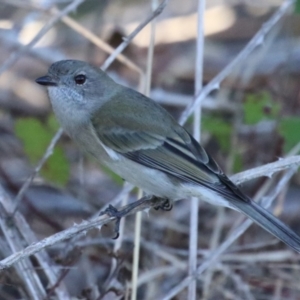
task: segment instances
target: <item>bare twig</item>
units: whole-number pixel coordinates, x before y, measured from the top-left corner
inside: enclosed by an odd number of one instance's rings
[[[45,49],[41,50],[40,48],[30,48],[27,53],[28,56],[38,59],[47,63],[52,63],[52,62],[65,59],[65,57],[63,53],[58,50],[49,49]],[[0,32],[0,40],[3,47],[7,47],[10,51],[14,51],[14,49],[22,49],[24,46],[8,33],[6,32]]]
[[[179,120],[181,124],[185,123],[189,116],[194,112],[196,107],[198,107],[202,100],[210,94],[214,90],[218,89],[221,83],[233,70],[237,66],[247,58],[253,51],[255,49],[262,44],[265,38],[268,33],[274,26],[287,12],[291,8],[295,1],[293,0],[286,0],[280,7],[277,11],[262,27],[255,35],[246,46],[235,58],[231,63],[227,66],[215,77],[206,85],[196,97],[194,102],[189,105],[184,111],[181,116]]]
[[[139,260],[140,256],[140,248],[141,234],[142,216],[142,212],[137,212],[135,220],[135,229],[133,261],[132,273],[131,292],[131,300],[136,300],[137,296],[138,282]],[[152,78],[152,74],[153,58],[154,52],[155,38],[156,18],[154,18],[151,23],[151,31],[148,51],[147,64],[146,76],[145,81],[146,85],[145,86],[145,95],[149,97],[151,86]],[[153,14],[155,14],[156,9],[157,5],[156,0],[152,0],[152,4]],[[143,192],[139,189],[138,198],[142,197]]]
[[[299,167],[300,165],[300,156],[298,155],[296,156],[286,157],[286,158],[278,160],[278,161],[266,164],[262,166],[258,167],[248,170],[242,172],[231,176],[230,179],[236,184],[240,184],[246,181],[249,181],[256,178],[264,176],[268,177],[272,177],[275,173],[279,172],[292,166]]]
[[[168,0],[163,0],[162,2],[154,12],[143,22],[127,37],[123,40],[125,41],[119,45],[115,50],[106,60],[103,64],[102,67],[103,70],[106,70],[116,58],[128,45],[131,40],[133,40],[136,35],[149,23],[155,18],[162,13],[163,10],[167,4]]]
[[[222,262],[236,262],[247,263],[268,262],[280,262],[288,260],[296,261],[299,260],[299,256],[293,252],[288,249],[287,250],[263,251],[251,253],[242,253],[238,254],[236,253],[232,254],[228,254],[228,253],[222,256]]]
[[[113,250],[114,253],[117,254],[122,245],[122,243],[124,239],[125,219],[126,218],[122,218],[120,222],[120,226],[119,235],[118,239],[115,240]],[[113,278],[118,267],[118,261],[116,257],[113,257],[112,260],[109,276],[107,278],[104,285],[105,287],[109,287],[109,285]],[[123,198],[121,204],[121,206],[123,206],[127,205],[128,201],[128,191],[125,196]]]
[[[13,264],[21,259],[23,259],[40,251],[59,242],[64,241],[71,238],[75,236],[79,233],[84,232],[93,228],[101,228],[101,226],[115,220],[115,217],[110,217],[107,215],[102,215],[90,221],[84,221],[80,224],[76,224],[72,227],[66,230],[60,232],[30,245],[24,249],[16,253],[14,253],[8,257],[0,261],[0,269],[8,268]],[[140,205],[131,210],[127,215],[130,215],[143,210],[148,209],[154,206],[161,205],[165,202],[163,199],[160,201],[152,199],[148,201],[146,196],[144,202]],[[120,208],[120,210],[124,210],[127,206]]]
[[[6,268],[10,266],[19,260],[29,256],[57,243],[64,241],[75,236],[79,233],[84,232],[92,228],[101,226],[110,222],[115,219],[104,215],[89,221],[85,221],[68,229],[46,238],[36,243],[31,244],[28,247],[17,253],[15,253],[4,259],[0,263],[0,269]],[[281,171],[285,165],[285,168],[294,167],[300,164],[300,156],[296,156],[294,160],[290,160],[289,158],[273,163],[275,169],[277,164],[281,164]],[[147,201],[130,212],[130,214],[150,208],[159,203],[153,201]],[[254,172],[253,170],[258,169],[259,171],[259,175],[261,176],[261,167],[250,170],[251,178],[253,178]],[[244,182],[249,179],[245,176],[239,176],[240,182]],[[242,234],[252,223],[249,223],[245,229],[240,229]],[[280,184],[276,185],[276,189],[281,188]],[[281,163],[286,160],[290,162],[283,164]],[[247,171],[242,173],[249,173]],[[269,166],[267,169],[270,171]],[[232,242],[237,238],[236,237]],[[262,174],[265,175],[265,173]]]
[[[131,290],[131,300],[135,300],[137,299],[138,279],[139,263],[140,253],[140,244],[141,232],[142,216],[142,212],[138,211],[135,217],[135,226],[134,239],[133,260],[132,269]],[[142,195],[143,191],[139,189],[139,195]]]
[[[223,272],[226,276],[227,277],[231,277],[234,282],[237,289],[238,290],[242,292],[247,300],[255,300],[255,298],[251,293],[249,285],[245,282],[243,280],[239,275],[235,273],[228,267],[223,264],[217,264],[217,266],[216,267]]]
[[[22,186],[14,201],[15,205],[14,209],[13,210],[12,215],[13,217],[16,212],[23,196],[37,174],[38,174],[42,167],[50,156],[52,155],[54,147],[64,131],[61,127],[56,133],[52,139],[44,155],[35,168],[33,173],[27,178],[25,182]]]
[[[197,269],[197,276],[200,276],[202,273],[219,260],[220,255],[224,253],[232,243],[236,241],[236,239],[242,235],[253,223],[253,220],[248,219],[244,222],[237,228],[234,231],[218,248],[218,249],[209,255],[208,256]],[[264,207],[268,207],[271,203],[271,202],[278,194],[290,179],[296,170],[295,166],[290,168],[284,175],[280,181],[277,185],[274,191],[272,196],[266,198],[263,204]],[[162,300],[166,300],[170,299],[179,293],[189,285],[190,281],[197,279],[192,276],[188,276],[167,294]]]
[[[38,277],[30,260],[26,259],[18,262],[15,266],[18,274],[24,283],[27,291],[31,299],[38,300],[46,296],[46,292],[40,280],[39,275]],[[8,215],[4,201],[4,199],[0,199],[0,225],[1,229],[10,248],[13,253],[19,251],[23,248],[22,240],[18,232],[15,227],[10,224]]]
[[[48,255],[47,252],[44,252],[36,254],[36,258],[42,268],[45,275],[49,279],[49,284],[53,286],[56,285],[55,292],[59,300],[66,300],[70,298],[66,288],[62,282],[57,285],[58,279],[58,274],[55,263],[52,260]],[[2,232],[12,233],[6,237],[7,242],[9,242],[9,236],[13,236],[13,241],[17,239],[17,238],[21,239],[21,235],[24,240],[25,240],[25,244],[31,244],[37,241],[37,239],[24,218],[20,213],[16,212],[13,218],[9,215],[9,220],[13,220],[13,224],[7,228]],[[11,212],[14,205],[11,198],[6,195],[0,186],[0,202],[3,207],[2,211]],[[30,261],[28,262],[25,261],[27,271],[21,271],[21,279],[24,273],[28,278],[29,281],[31,279],[26,275],[28,271],[32,273],[34,268]],[[15,247],[11,250],[20,251],[24,246],[24,242],[23,239],[21,244],[19,241]],[[3,218],[4,222],[2,228],[3,230],[5,225],[6,227],[5,218]],[[33,288],[37,293],[38,289]]]
[[[97,36],[93,33],[77,22],[68,16],[65,16],[61,19],[63,23],[64,23],[71,28],[94,44],[101,49],[107,53],[111,54],[116,52],[114,52],[114,48],[102,40]],[[136,71],[141,74],[143,73],[141,69],[134,63],[125,56],[123,54],[119,53],[115,58],[128,67]],[[56,9],[51,10],[55,13],[59,11]]]
[[[44,36],[62,17],[75,10],[84,0],[75,0],[59,13],[51,18],[30,42],[26,45],[10,55],[10,57],[4,62],[0,68],[0,75],[6,70],[12,66],[17,60],[25,54]]]
[[[214,224],[214,229],[211,237],[210,244],[210,251],[213,252],[217,247],[218,246],[224,221],[225,208],[223,207],[218,207],[217,210],[217,218],[215,226]],[[214,272],[214,268],[210,268],[206,273],[206,275],[204,279],[203,296],[204,299],[207,299],[209,295],[209,290],[211,282]]]
[[[203,79],[204,39],[204,22],[205,6],[206,0],[198,0],[198,9],[197,30],[196,55],[195,80],[195,96],[201,91],[203,83]],[[189,275],[194,275],[196,271],[197,267],[197,260],[198,238],[198,226],[199,204],[199,198],[193,197],[190,204],[190,225],[189,248]],[[197,141],[200,141],[201,129],[201,104],[194,112],[194,136]],[[192,281],[189,285],[188,290],[188,299],[193,300],[197,299],[196,290],[196,281]]]
[[[254,250],[258,251],[261,248],[265,248],[269,246],[273,246],[278,244],[279,242],[279,240],[275,239],[271,239],[269,240],[256,242],[249,244],[233,246],[230,250],[233,252],[236,252],[248,250]]]
[[[206,259],[198,269],[197,272],[198,276],[204,272],[209,266],[209,262],[211,263],[217,260],[217,259],[235,240],[242,234],[253,224],[252,220],[248,219],[232,233],[230,237],[224,242],[221,245],[210,257]],[[263,199],[262,204],[264,207],[268,208],[271,204],[271,203],[285,186],[295,172],[296,172],[297,168],[293,166],[288,170],[284,174],[281,179],[276,186],[272,194],[272,195],[269,196]]]

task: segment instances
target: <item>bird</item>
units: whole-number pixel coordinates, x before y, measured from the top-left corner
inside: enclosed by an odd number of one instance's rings
[[[297,252],[300,252],[300,236],[272,214],[245,194],[228,178],[215,161],[184,127],[180,125],[163,107],[150,98],[132,89],[117,83],[98,67],[83,61],[75,60],[63,60],[54,63],[50,66],[46,75],[36,79],[37,83],[47,87],[49,98],[54,112],[61,126],[80,148],[127,181],[140,188],[150,195],[164,199],[177,200],[192,197],[196,197],[209,203],[228,207],[242,213]]]

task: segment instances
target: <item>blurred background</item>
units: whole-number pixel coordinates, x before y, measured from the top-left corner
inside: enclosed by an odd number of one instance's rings
[[[61,59],[80,59],[101,66],[109,54],[89,40],[86,35],[76,24],[84,28],[115,49],[152,12],[150,0],[122,0],[84,1],[65,18],[58,21],[35,44],[31,42],[53,16],[53,7],[61,11],[73,2],[66,0],[0,0],[0,184],[13,200],[44,154],[59,126],[52,112],[45,89],[34,82],[36,78],[45,75],[50,64]],[[300,142],[300,85],[300,6],[296,1],[265,36],[260,45],[235,67],[217,89],[202,102],[201,143],[229,175],[269,163],[287,155]],[[63,134],[50,156],[21,199],[18,208],[39,240],[91,217],[109,202],[114,201],[123,188],[123,180],[80,152],[67,135]],[[299,280],[299,256],[254,224],[222,257],[208,284],[204,273],[197,282],[198,299],[300,299]],[[47,250],[54,262],[61,267],[59,280],[74,299],[126,299],[131,278],[134,225],[134,215],[126,218],[123,238],[116,252],[111,225],[66,243],[57,244]],[[177,118],[194,98],[198,0],[170,0],[161,15],[157,17],[152,80],[151,97],[165,107]],[[189,200],[176,202],[171,212],[151,211],[143,217],[138,299],[160,299],[185,276],[188,257],[189,229]],[[233,60],[284,2],[277,0],[207,0],[204,19],[205,25],[203,84],[207,84]],[[221,243],[243,218],[232,210],[222,210],[201,202],[199,213],[198,259],[200,264],[209,249],[216,222],[220,220],[219,233],[214,247]],[[300,176],[296,173],[272,207],[274,213],[296,231],[300,233]],[[25,284],[15,272],[13,267],[0,273],[0,299],[31,299]],[[124,55],[144,72],[147,66],[147,54],[150,37],[150,27],[148,24],[124,50]],[[140,73],[117,60],[106,71],[119,83],[138,89],[142,86]],[[250,197],[256,195],[270,178],[262,177],[243,184],[242,188]],[[0,255],[2,259],[11,253],[2,231],[0,238]],[[40,299],[56,299],[49,283],[39,271],[48,296]],[[279,179],[275,175],[269,185],[268,191],[275,187]],[[187,299],[187,291],[182,291],[173,299]],[[192,133],[193,116],[184,125]],[[136,200],[137,194],[135,189],[129,195],[129,200]],[[40,266],[33,260],[35,268]]]

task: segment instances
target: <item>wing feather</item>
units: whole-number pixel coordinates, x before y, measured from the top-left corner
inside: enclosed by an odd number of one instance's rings
[[[225,197],[230,198],[234,195],[244,201],[248,199],[225,175],[213,159],[209,156],[201,145],[162,108],[154,102],[150,102],[149,98],[129,89],[124,94],[124,99],[117,98],[113,98],[102,106],[92,119],[92,124],[99,139],[105,146],[115,151],[121,155],[135,162],[153,169],[157,169],[170,175],[179,178],[184,181],[203,185],[221,194]],[[156,120],[153,120],[152,115],[156,115]],[[147,113],[151,108],[152,114]],[[151,132],[147,129],[151,127]],[[116,111],[116,107],[120,108]],[[143,122],[140,121],[142,117]]]

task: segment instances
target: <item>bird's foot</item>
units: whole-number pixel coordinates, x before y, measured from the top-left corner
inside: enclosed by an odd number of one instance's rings
[[[155,210],[159,210],[160,209],[165,211],[169,211],[172,210],[173,206],[173,200],[165,198],[160,198],[156,197],[156,198],[159,203],[155,206],[154,207]],[[163,202],[160,201],[164,200],[163,201]]]
[[[111,217],[114,217],[116,220],[115,227],[114,229],[115,235],[113,239],[117,239],[119,236],[119,231],[121,218],[125,217],[127,215],[132,212],[136,208],[146,202],[154,202],[154,205],[152,205],[156,210],[161,209],[167,211],[171,210],[173,205],[173,203],[171,200],[158,197],[152,195],[150,196],[146,196],[134,202],[129,204],[122,209],[120,210],[111,205],[108,206],[104,211],[100,212],[100,215],[104,215],[106,214]]]

